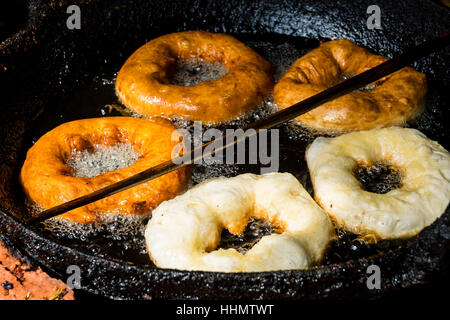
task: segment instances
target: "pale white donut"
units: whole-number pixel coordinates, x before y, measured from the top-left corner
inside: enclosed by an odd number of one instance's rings
[[[164,202],[155,209],[145,231],[147,249],[152,260],[158,267],[174,269],[231,272],[253,272],[290,269],[304,269],[320,261],[334,233],[329,217],[314,201],[296,178],[288,173],[270,173],[263,175],[245,174],[230,178],[221,177],[208,180],[196,186],[185,193],[171,200]],[[226,228],[235,235],[243,232],[250,217],[261,217],[282,229],[282,233],[265,236],[244,255],[233,249],[215,249],[219,242],[222,229]]]
[[[337,225],[355,233],[370,234],[380,238],[401,238],[415,235],[442,215],[449,203],[450,195],[450,153],[415,129],[393,127],[388,128],[350,133],[334,138],[318,138],[307,148],[306,157],[315,193],[316,200],[329,215],[336,221]],[[399,170],[402,174],[402,184],[400,188],[394,189],[384,194],[378,194],[365,191],[353,174],[353,170],[360,164],[370,165],[377,162],[386,162]]]

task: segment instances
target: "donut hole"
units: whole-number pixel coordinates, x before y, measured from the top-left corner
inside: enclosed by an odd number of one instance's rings
[[[361,184],[362,188],[366,191],[379,194],[383,194],[387,193],[392,190],[400,188],[402,185],[402,175],[401,171],[397,168],[385,162],[378,162],[370,165],[364,164],[360,164],[355,168],[353,173],[356,178]]]
[[[269,222],[263,219],[254,218],[250,218],[246,227],[242,234],[236,235],[228,231],[227,229],[223,229],[221,235],[221,239],[216,249],[227,249],[232,248],[243,254],[247,253],[262,237],[275,233],[278,234],[282,232],[276,227]]]
[[[202,82],[208,81],[212,81],[220,79],[228,73],[228,69],[220,62],[208,62],[204,60],[193,60],[178,59],[176,63],[174,74],[172,76],[170,83],[175,85],[186,86],[194,86]]]
[[[120,143],[112,145],[104,145],[100,144],[92,145],[87,145],[87,147],[82,149],[73,149],[72,154],[66,161],[66,164],[72,168],[72,176],[81,177],[92,178],[107,172],[126,168],[138,161],[139,155],[130,143]]]

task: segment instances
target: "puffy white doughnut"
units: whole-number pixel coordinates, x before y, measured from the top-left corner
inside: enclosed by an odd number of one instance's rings
[[[415,235],[442,215],[449,203],[450,195],[450,153],[415,129],[393,127],[377,130],[373,130],[350,133],[334,138],[318,138],[307,148],[306,157],[315,193],[315,198],[325,211],[336,221],[337,225],[352,232],[373,235],[382,239],[407,237]],[[359,164],[369,166],[378,162],[384,162],[400,171],[402,177],[401,186],[384,194],[373,193],[363,190],[362,186],[352,173]]]
[[[158,267],[176,269],[227,272],[253,272],[290,269],[304,269],[320,261],[334,233],[330,219],[324,211],[318,206],[296,178],[288,173],[271,173],[263,175],[245,174],[230,178],[221,177],[208,180],[196,186],[185,193],[171,200],[164,202],[155,209],[145,231],[147,249],[152,260]],[[273,234],[262,237],[260,241],[244,255],[233,249],[216,249],[220,239],[222,229],[227,228],[232,234],[242,234],[250,217],[262,218],[283,231],[281,234]]]

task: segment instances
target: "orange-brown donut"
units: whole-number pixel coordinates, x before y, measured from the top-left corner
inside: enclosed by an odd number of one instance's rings
[[[325,104],[297,118],[303,126],[322,131],[345,132],[380,128],[395,125],[401,125],[417,116],[422,110],[427,89],[426,76],[410,67],[406,67],[373,83],[374,89],[367,91],[355,91]],[[373,54],[345,39],[341,39],[324,43],[296,61],[275,86],[274,91],[274,101],[281,108],[286,108],[313,95],[318,93],[348,77],[356,75],[376,66],[387,60],[385,57]]]
[[[117,75],[116,84],[116,93],[123,104],[135,112],[146,115],[155,115],[171,118],[179,118],[202,121],[206,123],[217,123],[233,119],[256,107],[273,88],[272,66],[253,50],[229,35],[210,33],[202,31],[187,31],[178,33],[168,34],[155,39],[142,46],[129,57]],[[202,82],[194,86],[185,86],[169,84],[175,72],[177,60],[202,60],[210,63],[219,62],[228,69],[228,73],[218,80]]]
[[[172,134],[175,129],[171,122],[162,118],[156,119],[140,119],[128,117],[107,117],[79,120],[65,123],[45,134],[29,149],[19,177],[26,194],[30,200],[46,209],[63,203],[124,179],[162,162],[171,159],[172,150],[178,141],[173,141]],[[187,169],[179,169],[156,179],[139,185],[88,205],[71,211],[60,217],[82,223],[88,223],[98,220],[98,213],[125,214],[133,214],[137,215],[147,213],[161,202],[172,198],[184,191],[187,183],[189,173]],[[118,143],[130,143],[139,155],[138,161],[126,168],[107,172],[91,178],[73,176],[73,169],[66,162],[76,151],[93,150],[96,145],[112,146]]]

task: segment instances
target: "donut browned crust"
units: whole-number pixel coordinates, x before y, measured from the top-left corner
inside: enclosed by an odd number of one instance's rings
[[[363,130],[397,125],[401,125],[417,116],[422,110],[427,87],[425,75],[409,67],[405,67],[396,72],[381,79],[372,85],[374,89],[366,91],[355,91],[325,104],[297,118],[300,123],[307,127],[321,131],[344,132]],[[275,86],[274,91],[274,101],[281,108],[285,108],[316,94],[341,81],[346,77],[354,76],[380,64],[388,59],[382,56],[373,54],[366,50],[345,39],[341,39],[324,43],[296,61]]]
[[[20,180],[27,196],[35,203],[47,209],[92,192],[129,177],[153,166],[171,159],[172,150],[179,141],[172,138],[172,134],[175,129],[171,122],[162,118],[154,119],[142,119],[127,117],[105,117],[72,121],[61,125],[42,136],[28,151],[20,176]],[[98,213],[121,214],[145,214],[165,200],[171,199],[184,191],[188,180],[188,170],[183,168],[153,180],[139,185],[85,206],[68,212],[60,217],[70,220],[83,223],[88,223],[98,220]],[[92,178],[73,176],[73,168],[66,163],[68,158],[72,156],[74,151],[93,150],[96,145],[112,146],[118,143],[130,143],[139,155],[138,160],[129,167],[104,173]]]
[[[178,33],[169,34],[156,38],[141,47],[131,55],[122,67],[117,76],[116,83],[116,91],[117,95],[124,105],[137,113],[150,116],[155,115],[171,118],[181,118],[189,120],[196,120],[211,124],[233,119],[256,107],[273,90],[272,65],[253,50],[229,35],[212,33],[201,31],[187,31]],[[176,69],[176,64],[179,59],[186,60],[201,60],[211,63],[218,62],[222,64],[228,69],[228,73],[221,78],[213,81],[205,81],[193,86],[174,85],[169,83]]]

